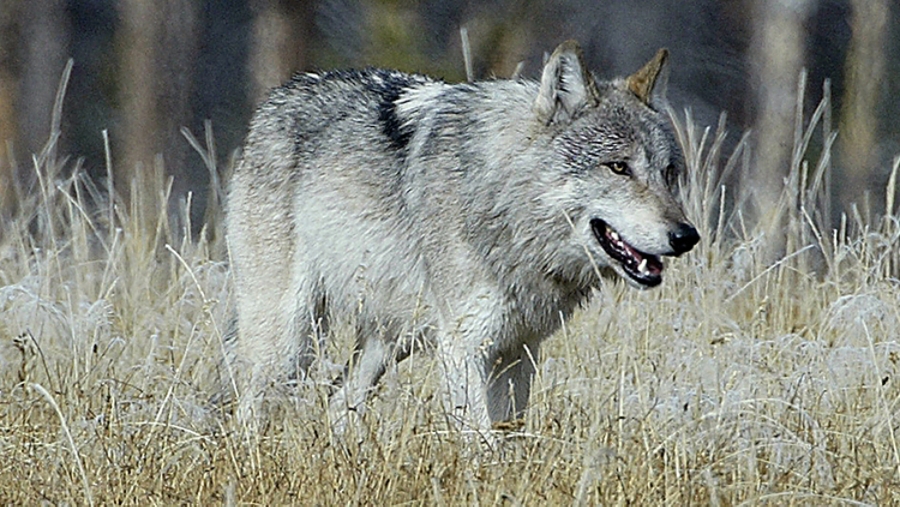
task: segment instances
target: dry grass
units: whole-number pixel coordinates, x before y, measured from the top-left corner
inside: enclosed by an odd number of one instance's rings
[[[412,357],[386,376],[362,424],[341,444],[329,436],[323,388],[306,386],[276,402],[280,414],[259,438],[249,439],[208,401],[220,380],[230,378],[220,365],[230,286],[220,235],[206,231],[198,241],[185,241],[167,211],[167,183],[157,176],[132,184],[133,204],[126,207],[76,174],[64,180],[52,141],[33,165],[39,180],[33,191],[19,190],[21,205],[0,234],[0,504],[400,504],[807,505],[900,505],[900,345],[899,224],[891,217],[870,224],[851,216],[842,230],[831,232],[821,225],[831,138],[824,135],[822,155],[809,166],[803,159],[823,112],[817,110],[806,128],[798,125],[797,156],[777,216],[786,226],[784,247],[772,263],[766,232],[747,223],[742,188],[723,195],[725,172],[746,170],[741,144],[730,162],[720,164],[721,134],[697,131],[688,116],[679,129],[691,169],[684,200],[704,239],[694,252],[671,263],[666,282],[657,290],[642,292],[607,282],[592,303],[546,344],[525,426],[492,448],[473,449],[469,437],[447,429],[434,395],[433,364],[427,357]]]

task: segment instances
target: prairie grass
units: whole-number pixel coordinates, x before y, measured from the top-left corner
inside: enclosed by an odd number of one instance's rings
[[[900,225],[892,214],[879,219],[851,211],[836,231],[827,226],[832,134],[827,126],[827,99],[809,118],[798,111],[795,154],[771,231],[754,225],[747,209],[749,186],[732,182],[751,172],[746,141],[724,157],[724,120],[718,129],[699,129],[688,114],[679,118],[677,131],[688,161],[683,198],[704,239],[692,253],[669,263],[663,287],[639,292],[612,280],[545,345],[525,426],[475,451],[468,436],[448,428],[436,399],[435,366],[427,356],[413,356],[386,375],[361,422],[340,442],[329,433],[324,386],[304,386],[274,401],[278,413],[260,435],[250,438],[209,400],[232,377],[222,361],[231,286],[219,218],[221,189],[216,181],[206,229],[191,240],[187,197],[174,213],[168,183],[158,163],[133,182],[90,183],[77,165],[57,156],[58,121],[45,150],[33,158],[34,188],[16,188],[18,205],[0,230],[0,505],[59,504],[544,505],[551,504],[654,505],[900,505],[900,287],[898,279]],[[190,139],[216,175],[212,143]],[[347,336],[337,336],[331,353],[337,365],[348,355]],[[890,213],[900,158],[894,162],[888,190]],[[130,204],[116,197],[115,185],[129,184]],[[809,160],[810,144],[819,146],[815,160]],[[773,234],[781,245],[772,257]]]

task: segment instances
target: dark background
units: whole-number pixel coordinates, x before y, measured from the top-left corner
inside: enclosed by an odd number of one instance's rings
[[[48,141],[54,97],[66,60],[75,59],[64,107],[58,153],[70,155],[66,167],[78,167],[98,183],[107,176],[102,130],[108,131],[117,190],[124,194],[136,173],[154,166],[174,178],[173,200],[194,191],[194,210],[202,210],[210,176],[202,161],[178,131],[185,126],[202,140],[204,119],[212,122],[221,173],[241,143],[252,109],[268,89],[300,70],[340,67],[384,66],[431,74],[451,82],[465,80],[459,28],[468,27],[476,78],[507,77],[524,61],[524,75],[537,78],[543,54],[570,37],[582,43],[588,62],[602,78],[632,73],[662,46],[671,49],[669,97],[677,112],[689,107],[698,123],[713,126],[725,110],[732,141],[751,128],[752,171],[734,185],[752,185],[761,205],[781,188],[789,166],[798,78],[801,68],[809,68],[804,102],[808,116],[822,98],[825,79],[830,81],[832,127],[840,132],[833,157],[835,217],[852,203],[867,201],[876,213],[883,213],[884,189],[893,157],[900,152],[900,49],[896,0],[561,0],[555,1],[373,0],[358,2],[347,0],[1,0],[0,5],[0,213],[10,214],[35,177],[32,154],[39,153]]]

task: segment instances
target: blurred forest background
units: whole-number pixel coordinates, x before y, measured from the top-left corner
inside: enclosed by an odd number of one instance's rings
[[[738,184],[751,186],[755,207],[763,211],[776,199],[791,164],[797,97],[801,86],[807,116],[825,96],[832,102],[824,125],[838,131],[833,160],[832,221],[853,202],[877,214],[884,212],[884,190],[894,156],[900,153],[900,4],[895,0],[484,0],[367,0],[1,0],[0,5],[0,217],[10,215],[36,179],[32,154],[40,153],[50,136],[51,114],[59,80],[68,59],[74,59],[56,151],[70,156],[66,171],[78,167],[102,189],[108,172],[102,131],[109,131],[115,187],[122,193],[137,173],[155,168],[174,178],[173,201],[193,191],[193,212],[202,213],[211,173],[179,131],[184,126],[202,140],[205,120],[211,120],[221,172],[242,142],[250,115],[267,90],[301,70],[341,67],[383,66],[431,74],[452,82],[466,79],[458,28],[468,27],[476,78],[507,77],[524,61],[524,76],[538,78],[543,54],[568,37],[580,40],[590,65],[602,77],[629,74],[649,59],[660,46],[672,50],[669,98],[678,113],[689,107],[700,124],[715,124],[724,110],[734,143],[750,128],[750,170]],[[798,83],[803,67],[808,69],[805,87]]]

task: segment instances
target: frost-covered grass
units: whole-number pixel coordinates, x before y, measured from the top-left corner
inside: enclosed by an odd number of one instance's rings
[[[51,142],[33,164],[38,181],[32,190],[21,190],[19,207],[0,230],[0,504],[237,504],[544,504],[731,505],[745,503],[812,505],[900,504],[900,291],[898,279],[900,224],[892,217],[868,223],[851,215],[837,232],[829,230],[821,217],[828,179],[830,135],[822,136],[822,155],[805,165],[807,136],[818,136],[820,110],[798,132],[796,157],[775,222],[785,224],[775,233],[753,226],[745,205],[747,188],[723,185],[728,173],[748,170],[741,143],[735,155],[721,162],[721,133],[700,131],[688,116],[678,129],[690,164],[683,198],[704,239],[694,252],[670,262],[662,288],[640,292],[612,280],[545,347],[525,425],[488,449],[448,428],[437,401],[434,363],[426,356],[414,356],[386,375],[363,421],[340,443],[330,435],[325,408],[327,390],[312,385],[274,402],[279,412],[261,435],[252,439],[208,401],[231,377],[220,361],[231,287],[221,234],[214,222],[197,240],[187,240],[169,211],[168,186],[157,170],[131,185],[129,205],[84,181],[77,167],[67,179]],[[337,363],[348,353],[345,335],[334,350]]]

